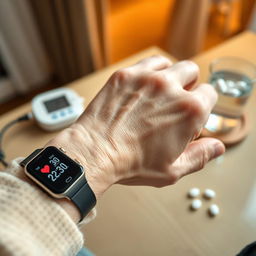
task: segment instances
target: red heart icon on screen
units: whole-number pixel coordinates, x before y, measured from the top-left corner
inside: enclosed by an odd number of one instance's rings
[[[44,166],[44,167],[40,169],[41,173],[49,173],[50,171],[50,167],[47,165]]]

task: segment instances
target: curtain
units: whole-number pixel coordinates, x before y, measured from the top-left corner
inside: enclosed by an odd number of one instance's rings
[[[45,46],[49,54],[52,65],[54,68],[54,73],[62,84],[67,83],[85,75],[97,69],[102,67],[106,64],[105,57],[105,52],[103,36],[104,28],[106,1],[102,0],[77,0],[73,1],[67,0],[50,0],[38,1],[30,0],[31,5]]]
[[[104,66],[108,63],[107,58],[107,43],[106,22],[108,1],[102,0],[46,0],[42,1],[26,0],[7,0],[5,1],[0,1],[0,55],[4,66],[7,70],[9,80],[8,87],[12,87],[16,93],[25,93],[42,85],[47,85],[54,76],[56,82],[61,85],[70,82]],[[3,87],[7,88],[6,83],[0,89],[3,95]]]
[[[168,51],[176,58],[181,59],[189,58],[199,53],[203,45],[207,28],[209,9],[212,0],[176,0],[175,2],[171,24],[169,30],[167,46]]]
[[[249,29],[256,33],[256,5],[254,8],[254,11],[249,24]]]
[[[18,93],[24,93],[44,83],[49,79],[51,72],[47,54],[41,42],[40,37],[35,24],[31,9],[27,0],[20,1],[18,0],[9,0],[7,1],[0,1],[0,53],[4,67],[7,69],[8,76],[11,82],[9,86]]]
[[[255,0],[240,0],[241,2],[241,25],[242,29],[246,29],[249,25],[252,18],[255,16],[256,6]]]

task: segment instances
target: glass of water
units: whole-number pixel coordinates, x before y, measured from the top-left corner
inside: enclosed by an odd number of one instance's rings
[[[235,127],[244,113],[244,107],[248,99],[252,92],[253,86],[256,80],[256,68],[253,64],[246,60],[240,58],[234,57],[223,57],[213,61],[210,65],[210,75],[209,82],[217,91],[219,96],[218,101],[211,114],[205,128],[211,132],[218,133],[224,133],[229,131]]]

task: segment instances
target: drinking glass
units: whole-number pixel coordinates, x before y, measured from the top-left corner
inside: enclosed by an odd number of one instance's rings
[[[251,94],[253,89],[253,85],[256,80],[256,66],[248,61],[241,58],[233,57],[222,57],[212,61],[210,65],[210,75],[209,82],[216,90],[218,94],[218,101],[211,114],[205,127],[208,131],[216,133],[225,133],[236,127],[241,118],[244,113],[244,107],[248,99]]]

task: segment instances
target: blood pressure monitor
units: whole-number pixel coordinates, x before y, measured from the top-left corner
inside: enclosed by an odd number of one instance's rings
[[[48,91],[38,95],[32,99],[32,109],[33,115],[39,126],[44,129],[50,131],[57,130],[68,126],[77,120],[77,119],[82,113],[84,111],[83,98],[79,96],[76,92],[68,88],[60,88]]]

